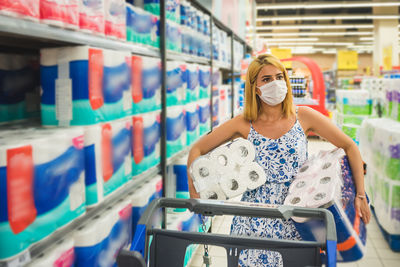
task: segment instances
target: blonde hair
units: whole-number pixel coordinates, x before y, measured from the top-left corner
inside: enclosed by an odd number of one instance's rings
[[[261,104],[260,99],[256,93],[256,85],[257,77],[259,73],[263,67],[268,65],[272,65],[276,67],[282,71],[285,80],[287,85],[288,91],[286,96],[282,103],[282,109],[284,117],[288,117],[295,114],[295,110],[293,104],[293,100],[291,87],[288,75],[286,70],[284,66],[279,59],[274,56],[267,54],[263,55],[259,55],[256,59],[252,61],[248,68],[246,76],[245,89],[245,95],[244,118],[247,120],[252,121],[256,120],[261,109]]]

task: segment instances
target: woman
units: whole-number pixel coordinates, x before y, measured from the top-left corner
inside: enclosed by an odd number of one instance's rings
[[[307,144],[306,133],[311,130],[338,147],[343,148],[348,157],[355,181],[357,193],[355,200],[355,208],[365,223],[369,222],[371,214],[365,196],[364,184],[363,165],[360,153],[355,143],[335,126],[328,118],[308,107],[301,107],[297,108],[293,105],[290,85],[287,73],[282,63],[275,57],[271,55],[261,55],[250,64],[248,69],[245,88],[245,106],[244,113],[228,121],[197,142],[190,151],[188,166],[198,157],[207,153],[213,149],[230,140],[240,137],[248,139],[256,148],[256,160],[264,169],[267,176],[267,182],[257,189],[245,192],[242,197],[242,201],[275,204],[283,204],[284,200],[288,193],[289,186],[297,172],[307,158]],[[300,236],[291,220],[285,221],[277,219],[234,217],[231,229],[232,234],[284,239],[300,239]],[[283,264],[279,253],[253,250],[247,250],[242,252],[239,260],[240,266],[278,266]],[[192,198],[199,198],[198,194],[195,189],[189,174],[189,190]]]

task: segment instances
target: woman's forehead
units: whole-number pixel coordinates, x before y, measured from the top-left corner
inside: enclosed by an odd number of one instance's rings
[[[259,74],[261,75],[259,76],[270,75],[274,75],[281,74],[282,72],[282,71],[273,65],[267,65],[265,66],[261,69]]]

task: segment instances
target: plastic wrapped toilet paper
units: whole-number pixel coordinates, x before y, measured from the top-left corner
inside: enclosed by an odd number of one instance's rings
[[[224,193],[219,185],[215,184],[216,185],[211,186],[204,190],[200,192],[200,198],[203,199],[223,200],[225,200],[227,199],[227,197]]]
[[[359,133],[360,125],[352,124],[343,124],[342,127],[342,131],[356,142],[357,146],[359,143]]]
[[[230,150],[232,154],[233,159],[237,164],[242,165],[252,162],[255,158],[255,150],[253,144],[251,144],[251,142],[247,140],[242,138],[239,138],[235,140],[230,144]]]
[[[78,0],[40,0],[40,16],[41,22],[55,26],[68,28],[75,29],[79,29],[79,5]]]
[[[37,21],[40,17],[40,0],[4,0],[0,2],[0,14],[20,18],[32,20]]]
[[[161,62],[159,58],[155,58],[142,56],[138,56],[134,55],[132,58],[132,86],[133,108],[133,114],[138,114],[157,110],[161,109]]]
[[[0,259],[7,259],[21,253],[35,243],[48,236],[59,228],[66,225],[85,212],[85,193],[83,129],[78,127],[71,129],[30,129],[23,131],[15,130],[15,133],[1,134],[0,143],[0,190],[5,193],[0,194],[0,203],[4,204],[0,210]]]
[[[247,190],[247,187],[245,179],[238,173],[232,173],[228,176],[224,176],[220,179],[219,183],[222,190],[228,199],[242,194]]]
[[[56,266],[70,267],[74,267],[74,260],[75,256],[74,249],[74,242],[73,238],[66,238],[68,239],[63,239],[54,244],[50,250],[46,251],[35,258],[26,266],[30,267]]]
[[[94,34],[105,35],[105,8],[104,4],[105,0],[79,0],[79,26],[81,31],[88,32]]]
[[[195,142],[196,142],[200,135],[199,120],[199,116],[198,107],[197,103],[191,103],[185,105],[185,111],[186,123],[187,129],[186,127],[187,135],[187,145],[189,146]]]
[[[208,99],[210,98],[211,90],[211,70],[209,66],[202,66],[202,64],[199,68],[199,81],[200,89],[199,98],[202,99]]]
[[[199,126],[200,130],[199,131],[200,136],[201,136],[207,133],[211,130],[211,126],[210,121],[211,120],[210,113],[210,100],[208,99],[205,99],[198,101],[199,109]]]
[[[263,169],[259,164],[255,162],[250,162],[252,163],[247,163],[244,165],[240,167],[239,177],[240,177],[244,184],[246,184],[248,189],[252,190],[255,189],[266,182],[266,178],[265,173]]]
[[[87,46],[80,46],[76,47],[69,47],[45,49],[41,49],[41,68],[40,66],[42,91],[41,104],[42,125],[59,125],[63,126],[74,125],[89,125],[104,121],[116,119],[129,115],[132,111],[131,83],[130,78],[131,70],[130,66],[131,62],[131,57],[129,52],[120,52],[116,51],[91,48]]]
[[[186,101],[187,103],[195,101],[199,99],[200,88],[199,81],[199,69],[198,65],[194,64],[187,64],[186,67],[186,80],[187,84],[186,91]]]
[[[40,95],[39,68],[37,67],[38,59],[36,56],[32,56],[15,54],[0,54],[0,123],[5,122],[24,119],[39,116],[40,112]]]
[[[126,40],[126,4],[124,0],[104,0],[105,6],[105,34],[110,37],[119,39]]]
[[[171,106],[175,105],[184,104],[185,102],[185,96],[186,92],[185,91],[186,87],[185,88],[184,83],[186,85],[186,65],[179,62],[169,61],[167,63],[167,106]]]
[[[127,118],[102,124],[102,165],[104,188],[104,195],[107,196],[115,191],[131,179],[132,173],[132,155],[131,157],[132,149],[132,123],[130,118]]]
[[[366,238],[366,228],[364,223],[356,212],[354,204],[356,190],[348,160],[342,149],[337,149],[330,151],[323,151],[307,160],[290,186],[289,193],[284,202],[284,205],[315,208],[327,208],[334,216],[337,232],[337,260],[343,262],[359,260],[365,254]],[[317,220],[307,220],[303,218],[293,218],[295,221],[295,225],[303,240],[315,241],[324,238],[325,234],[324,222]]]
[[[133,125],[132,132],[132,145],[133,149],[132,172],[133,176],[138,175],[160,163],[160,142],[161,138],[160,111],[156,111],[140,115],[133,116],[132,121]]]
[[[181,52],[182,50],[182,39],[180,25],[174,22],[167,20],[166,23],[166,48],[169,50],[177,52]]]
[[[186,147],[186,120],[184,112],[183,106],[174,106],[172,107],[168,107],[167,112],[167,123],[166,121],[167,127],[167,157],[171,157],[173,155],[177,153]]]
[[[370,94],[367,90],[336,90],[337,106],[338,111],[344,114],[351,115],[370,115],[371,113],[372,103],[371,99]]]
[[[174,177],[176,181],[175,197],[177,198],[184,199],[188,199],[190,198],[188,186],[187,165],[188,156],[184,156],[176,161],[174,165],[173,164],[173,169]],[[187,209],[183,209],[177,208],[173,210],[176,212],[183,212]]]
[[[132,216],[131,202],[127,199],[121,199],[116,205],[107,207],[106,211],[104,214],[96,216],[84,226],[78,229],[78,231],[74,234],[75,254],[75,259],[74,266],[116,266],[116,257],[118,253],[122,248],[126,248],[130,243],[132,236],[131,230]]]
[[[138,43],[155,47],[159,48],[159,17],[156,16],[136,6],[128,4],[126,6],[126,13],[127,19],[126,23],[127,35],[127,41]]]
[[[227,174],[235,170],[236,165],[236,161],[235,161],[233,156],[233,152],[230,147],[226,146],[221,146],[217,148],[210,152],[210,156],[209,156],[211,161],[215,162],[218,174]]]
[[[177,23],[180,23],[180,10],[179,5],[180,1],[178,0],[166,0],[165,7],[166,5],[166,17],[169,21],[173,21]],[[144,9],[150,12],[155,15],[159,16],[160,14],[160,4],[159,0],[145,0],[144,3]]]
[[[194,161],[190,167],[190,173],[193,179],[194,185],[196,189],[196,191],[200,192],[208,187],[209,184],[217,184],[219,180],[220,176],[218,172],[217,166],[214,161],[207,157],[200,157]]]

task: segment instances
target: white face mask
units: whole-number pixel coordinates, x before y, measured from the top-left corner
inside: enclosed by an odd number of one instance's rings
[[[273,81],[265,84],[259,87],[261,94],[260,98],[263,101],[267,104],[273,106],[280,104],[285,98],[288,90],[287,85],[285,80],[275,80]]]

